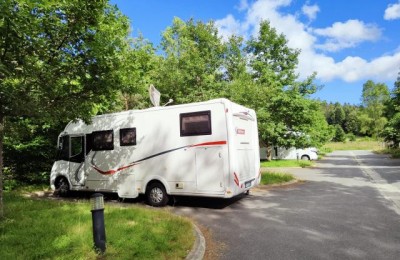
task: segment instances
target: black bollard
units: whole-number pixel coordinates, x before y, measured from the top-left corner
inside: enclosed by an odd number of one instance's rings
[[[99,193],[96,193],[91,196],[90,202],[91,200],[92,211],[91,209],[92,214],[93,232],[94,247],[97,253],[104,254],[106,249],[106,237],[105,233],[104,214],[104,200],[103,195]]]

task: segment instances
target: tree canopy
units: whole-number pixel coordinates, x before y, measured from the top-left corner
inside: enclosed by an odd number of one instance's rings
[[[382,135],[387,142],[391,144],[391,146],[399,148],[400,144],[400,71],[397,78],[394,84],[394,87],[391,93],[391,97],[389,101],[386,113],[389,119],[388,123],[386,125]]]
[[[362,103],[364,107],[365,111],[364,115],[361,119],[361,132],[368,134],[374,137],[379,136],[388,120],[384,115],[385,111],[385,107],[390,97],[390,93],[388,88],[386,84],[380,83],[376,83],[369,79],[363,86],[362,95]]]
[[[0,180],[2,180],[2,158],[5,124],[12,121],[15,126],[41,128],[45,133],[46,127],[57,125],[59,121],[65,122],[79,117],[89,120],[92,115],[100,111],[108,111],[114,104],[121,85],[120,70],[124,56],[129,45],[127,39],[129,28],[128,19],[106,1],[53,1],[5,0],[0,2],[0,158]],[[6,141],[16,141],[15,133],[9,128]],[[40,138],[32,135],[32,143],[41,143]],[[13,148],[17,147],[17,143],[12,143]],[[0,183],[0,193],[2,190],[2,183]],[[3,195],[0,194],[0,203]]]
[[[269,22],[265,21],[260,23],[260,30],[258,36],[250,39],[244,49],[245,51],[244,57],[249,57],[249,72],[252,79],[252,96],[247,105],[256,109],[259,121],[259,130],[261,139],[267,146],[304,147],[313,145],[318,146],[330,138],[328,126],[324,117],[320,110],[317,102],[309,98],[309,95],[314,93],[317,89],[313,82],[315,74],[303,81],[299,81],[299,77],[294,70],[297,68],[299,51],[288,47],[286,38],[282,34],[278,34],[275,29],[270,26]]]
[[[332,131],[326,121],[319,102],[309,97],[319,89],[314,83],[315,73],[301,81],[297,72],[299,50],[288,47],[286,37],[279,33],[266,21],[261,21],[258,34],[247,41],[235,34],[226,41],[222,40],[214,23],[175,18],[162,34],[162,39],[159,49],[140,35],[134,38],[130,37],[129,20],[107,1],[53,1],[5,0],[0,3],[0,152],[5,151],[5,168],[1,167],[3,157],[0,156],[0,182],[3,170],[20,181],[29,182],[46,179],[52,160],[53,144],[66,122],[80,118],[88,121],[94,114],[149,106],[147,90],[149,84],[153,84],[162,92],[162,104],[173,98],[175,104],[206,100],[223,96],[257,111],[260,140],[269,147],[274,145],[289,147],[319,146],[332,137]],[[337,118],[343,118],[343,113],[339,110]]]
[[[167,99],[172,98],[177,103],[185,103],[210,99],[216,96],[221,89],[221,77],[222,73],[221,68],[225,51],[225,46],[218,36],[217,30],[212,22],[205,23],[201,22],[196,22],[192,19],[186,22],[178,18],[175,18],[172,25],[164,31],[161,43],[162,50],[164,54],[160,57],[159,66],[154,76],[154,81],[156,86]]]
[[[158,66],[154,71],[154,83],[165,97],[174,99],[176,104],[197,101],[202,101],[212,98],[225,97],[256,110],[258,116],[260,137],[265,145],[291,146],[302,147],[310,145],[320,145],[330,137],[327,124],[316,101],[309,99],[309,95],[318,90],[313,83],[314,75],[300,82],[295,71],[297,67],[299,51],[288,47],[286,38],[274,30],[267,21],[261,22],[258,36],[245,41],[241,38],[234,35],[226,42],[222,41],[213,22],[197,22],[192,19],[186,22],[175,17],[172,26],[164,30],[161,45],[164,54],[160,57]]]

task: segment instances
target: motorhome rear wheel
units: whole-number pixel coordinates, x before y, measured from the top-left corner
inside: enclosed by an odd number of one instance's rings
[[[150,183],[147,189],[146,194],[147,200],[150,206],[158,207],[165,206],[168,202],[169,198],[166,192],[165,188],[161,183],[157,182],[152,182],[154,183]]]

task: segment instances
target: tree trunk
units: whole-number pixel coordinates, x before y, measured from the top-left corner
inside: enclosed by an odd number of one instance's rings
[[[267,156],[267,160],[270,161],[272,160],[272,156],[273,146],[269,145],[266,146],[267,150],[266,149]]]
[[[3,201],[3,149],[4,131],[4,118],[1,114],[0,117],[0,218],[1,220],[4,216]]]

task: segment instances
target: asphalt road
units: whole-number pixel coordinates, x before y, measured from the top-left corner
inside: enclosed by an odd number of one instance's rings
[[[284,170],[305,181],[291,186],[252,191],[250,195],[244,195],[231,200],[201,199],[180,199],[172,210],[176,213],[189,216],[212,231],[214,239],[225,244],[221,255],[221,259],[400,259],[400,161],[363,151],[334,152],[311,169],[292,168]]]

